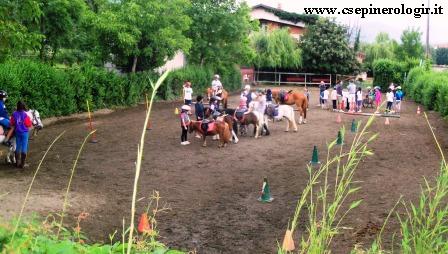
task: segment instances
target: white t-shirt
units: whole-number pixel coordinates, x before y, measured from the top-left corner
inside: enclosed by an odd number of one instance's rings
[[[349,96],[349,92],[347,90],[343,90],[342,93],[343,99],[347,99]]]
[[[212,89],[217,90],[220,88],[222,88],[222,82],[221,84],[220,80],[213,80],[212,83]]]
[[[354,83],[350,83],[348,87],[347,88],[350,94],[355,94],[356,92],[356,85]]]
[[[336,88],[335,90],[334,88],[331,94],[331,99],[333,100],[337,100],[337,96],[338,96]]]
[[[363,99],[362,95],[362,91],[357,91],[356,95],[357,97],[357,101],[362,101]]]
[[[184,87],[184,99],[187,100],[192,100],[193,89],[190,87]]]
[[[327,90],[326,89],[323,93],[323,98],[324,100],[328,100],[329,96],[329,91]]]
[[[387,102],[393,102],[394,98],[394,96],[393,92],[387,92],[386,94]]]

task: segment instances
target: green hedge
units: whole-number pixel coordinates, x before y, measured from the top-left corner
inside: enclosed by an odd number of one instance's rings
[[[373,86],[379,86],[385,92],[389,86],[392,82],[396,84],[403,84],[404,75],[406,67],[403,63],[388,59],[382,59],[376,60],[373,64],[373,73],[374,77]]]
[[[150,91],[150,86],[147,78],[151,76],[153,80],[157,78],[155,74],[149,73],[144,73],[125,75],[121,75],[99,68],[87,65],[63,69],[58,69],[43,63],[36,62],[29,60],[21,60],[19,61],[10,61],[0,64],[0,88],[8,92],[9,96],[7,103],[10,112],[14,110],[17,100],[24,100],[29,108],[34,108],[38,109],[43,117],[68,115],[74,113],[87,111],[86,100],[91,101],[93,109],[127,105],[133,105],[142,100],[145,93]]]
[[[164,85],[160,91],[162,98],[171,99],[182,96],[182,89],[184,81],[189,80],[192,84],[194,95],[205,94],[206,88],[210,87],[214,74],[218,73],[220,75],[222,84],[227,91],[233,91],[241,88],[241,76],[240,71],[236,67],[228,68],[223,68],[216,70],[207,67],[193,66],[189,66],[173,71],[167,78]]]
[[[435,110],[439,112],[444,116],[448,116],[448,72],[441,72],[425,71],[425,69],[420,67],[416,67],[410,71],[404,86],[404,90],[408,96],[418,103],[422,103],[428,110]]]
[[[86,100],[90,101],[93,109],[107,108],[117,106],[123,106],[134,105],[144,99],[144,93],[150,93],[150,80],[156,81],[157,75],[151,72],[122,75],[89,65],[85,65],[59,69],[46,64],[30,60],[11,61],[0,64],[0,88],[8,92],[9,96],[7,103],[8,111],[13,111],[18,100],[24,100],[29,108],[37,108],[43,117],[68,115],[74,113],[87,111]],[[184,80],[191,80],[195,94],[205,94],[205,88],[210,86],[214,73],[220,73],[225,89],[232,91],[241,88],[241,76],[238,68],[224,68],[217,70],[195,66],[189,66],[172,72],[168,77],[165,83],[158,92],[157,97],[165,100],[179,98],[182,92],[182,87]]]

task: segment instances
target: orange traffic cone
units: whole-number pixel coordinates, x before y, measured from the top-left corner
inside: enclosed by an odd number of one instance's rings
[[[341,115],[339,114],[337,114],[336,122],[339,123],[341,123],[342,122]]]
[[[386,125],[390,125],[390,122],[388,117],[386,117],[385,124]]]
[[[139,233],[146,234],[151,234],[152,231],[151,226],[147,213],[143,213],[140,217],[138,227],[137,229]]]
[[[284,241],[283,239],[282,249],[285,251],[293,251],[295,248],[294,242],[292,237],[292,233],[291,230],[287,230],[285,234]]]
[[[417,115],[420,115],[421,113],[420,107],[418,105],[417,110]]]

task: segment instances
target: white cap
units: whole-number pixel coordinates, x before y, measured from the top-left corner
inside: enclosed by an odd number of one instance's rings
[[[250,85],[245,85],[245,89],[244,87],[245,90],[250,90],[251,89]]]
[[[216,79],[220,79],[220,76],[217,74],[215,74],[214,77]]]
[[[181,108],[182,110],[186,110],[190,111],[191,109],[191,107],[187,105],[183,105]]]

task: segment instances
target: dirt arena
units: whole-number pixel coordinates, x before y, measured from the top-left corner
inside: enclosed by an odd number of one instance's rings
[[[156,102],[152,118],[153,128],[147,137],[138,198],[148,197],[156,189],[172,209],[158,218],[161,241],[172,247],[187,250],[195,250],[199,253],[276,253],[277,240],[281,243],[289,218],[293,215],[296,203],[308,178],[305,165],[310,161],[313,145],[317,145],[323,157],[326,144],[335,138],[340,124],[336,123],[336,114],[317,107],[318,91],[313,89],[307,123],[299,126],[299,132],[284,133],[285,122],[270,123],[271,135],[256,140],[251,137],[242,137],[239,144],[217,149],[217,143],[210,140],[209,147],[203,148],[199,140],[190,135],[191,146],[180,146],[180,126],[178,117],[174,115],[174,108],[180,103]],[[416,200],[424,176],[431,180],[437,174],[440,158],[423,116],[416,116],[417,105],[411,102],[404,102],[402,117],[398,119],[391,118],[391,124],[385,127],[384,118],[378,118],[370,130],[381,134],[372,146],[375,155],[361,164],[355,178],[362,188],[354,197],[363,200],[362,204],[346,218],[344,226],[354,228],[345,231],[335,239],[332,248],[334,253],[348,253],[356,243],[369,245],[379,231],[387,214],[402,194],[405,200]],[[119,110],[109,115],[96,117],[98,144],[87,144],[77,167],[70,194],[69,221],[82,211],[90,213],[90,217],[80,225],[90,239],[108,242],[108,236],[117,230],[120,238],[123,217],[129,221],[137,145],[140,138],[145,112],[144,105],[134,108]],[[23,172],[6,165],[0,165],[0,194],[9,193],[0,199],[0,216],[7,219],[18,213],[34,171],[45,150],[56,136],[65,130],[65,134],[48,155],[35,182],[26,213],[36,212],[43,215],[60,211],[73,160],[87,132],[86,121],[73,121],[53,125],[46,128],[30,144],[31,148],[29,160],[31,167]],[[430,119],[444,149],[448,143],[448,125],[435,113],[429,113]],[[261,204],[258,200],[264,175],[269,178],[274,201],[269,204]],[[397,220],[392,220],[384,235],[386,239],[391,239],[392,232],[397,229]],[[367,117],[343,115],[343,122],[349,129],[352,118],[367,120]],[[305,227],[305,217],[295,235],[296,244]],[[138,211],[144,211],[148,200],[142,198],[138,204]],[[237,104],[238,96],[232,96],[229,106],[234,108]],[[351,140],[352,134],[348,133],[346,139]]]

